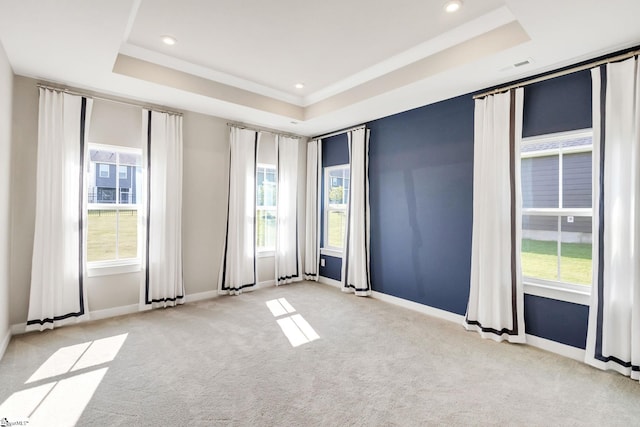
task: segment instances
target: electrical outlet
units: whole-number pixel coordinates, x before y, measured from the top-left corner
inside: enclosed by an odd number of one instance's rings
[[[320,262],[320,266],[324,267],[325,265],[325,259],[323,258],[321,258]]]

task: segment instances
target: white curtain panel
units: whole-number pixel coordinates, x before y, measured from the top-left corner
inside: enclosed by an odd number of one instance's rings
[[[256,241],[255,237],[256,193],[256,160],[258,144],[260,135],[257,131],[230,127],[230,157],[228,211],[226,233],[219,279],[218,293],[224,294],[238,295],[244,291],[253,290],[257,283],[256,276]]]
[[[636,380],[640,379],[640,112],[640,69],[637,57],[622,62],[609,64],[592,70],[593,94],[593,176],[594,180],[593,204],[594,208],[593,225],[593,280],[585,361],[595,367],[617,371]]]
[[[367,296],[371,294],[370,273],[369,263],[370,257],[370,240],[369,233],[370,229],[369,208],[369,179],[368,175],[369,157],[369,131],[363,128],[348,132],[350,159],[350,184],[344,257],[342,265],[342,291],[347,292],[352,292],[359,296]]]
[[[320,209],[321,205],[319,201],[322,168],[321,163],[321,140],[312,140],[307,145],[307,162],[306,185],[306,229],[304,268],[304,278],[308,280],[319,281],[320,246]]]
[[[147,193],[145,199],[147,210],[145,217],[146,227],[143,256],[143,280],[141,308],[145,309],[172,306],[184,303],[184,293],[182,255],[182,198],[183,152],[182,116],[172,114],[143,110],[143,128],[146,132],[143,154],[143,161],[147,169]]]
[[[88,318],[84,272],[86,252],[84,241],[84,232],[86,223],[85,204],[84,164],[86,157],[85,142],[86,144],[93,100],[43,88],[39,88],[39,111],[36,188],[36,215],[27,330],[40,330],[49,329]]]
[[[278,182],[277,189],[277,223],[275,261],[276,285],[286,284],[303,280],[300,271],[301,260],[298,238],[298,155],[299,139],[279,135],[276,137],[277,169]]]
[[[523,89],[508,92],[479,99],[475,101],[473,219],[470,292],[465,324],[468,330],[478,331],[482,337],[498,341],[525,342],[524,315],[523,311],[524,301],[520,258],[521,241],[520,141],[522,130]]]

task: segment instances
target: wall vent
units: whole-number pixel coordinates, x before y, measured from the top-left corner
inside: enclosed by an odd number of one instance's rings
[[[514,69],[515,68],[530,64],[532,61],[530,59],[526,59],[526,60],[513,64]]]

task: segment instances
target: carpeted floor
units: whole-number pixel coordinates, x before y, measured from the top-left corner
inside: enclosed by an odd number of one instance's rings
[[[317,426],[518,425],[638,425],[640,418],[640,384],[620,375],[599,371],[581,363],[523,345],[497,344],[465,331],[463,327],[368,298],[359,298],[325,285],[304,283],[189,304],[171,309],[159,310],[14,337],[0,365],[0,420],[30,417],[30,425],[148,425]],[[295,331],[294,348],[281,327]]]

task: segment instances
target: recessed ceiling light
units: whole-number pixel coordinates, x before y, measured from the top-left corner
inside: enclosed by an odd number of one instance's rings
[[[295,88],[300,89],[302,89],[306,86],[302,83],[296,83],[295,86]]]
[[[455,12],[460,9],[462,5],[462,1],[460,0],[450,0],[445,3],[443,7],[446,12],[451,13]]]
[[[176,44],[176,40],[173,36],[167,35],[163,35],[162,37],[161,35],[161,40],[167,45],[172,46]]]

